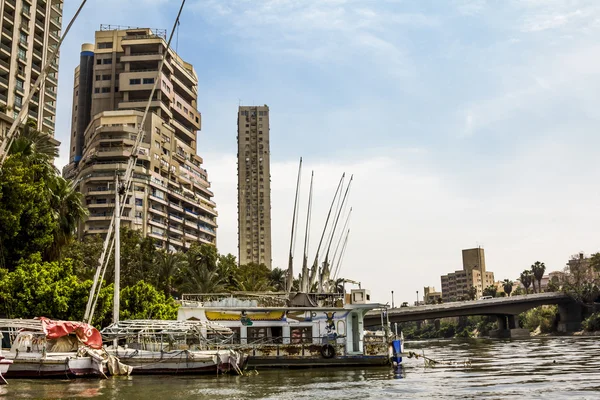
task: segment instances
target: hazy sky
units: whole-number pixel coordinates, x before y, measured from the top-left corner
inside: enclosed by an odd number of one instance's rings
[[[236,114],[238,104],[268,104],[271,111],[271,153],[274,266],[286,267],[298,157],[305,157],[302,208],[306,206],[310,169],[315,171],[315,203],[311,249],[311,259],[340,173],[353,174],[351,234],[341,276],[361,281],[376,301],[387,302],[393,289],[396,303],[414,300],[427,284],[440,289],[440,275],[461,268],[461,248],[485,247],[487,267],[500,279],[514,278],[537,259],[546,263],[548,270],[561,269],[572,253],[600,251],[598,240],[600,193],[597,154],[600,144],[598,133],[600,80],[600,4],[592,0],[453,1],[349,0],[188,0],[175,43],[181,56],[194,65],[199,78],[198,106],[203,122],[197,145],[213,186],[219,213],[218,250],[237,254],[236,145]],[[176,0],[90,0],[61,48],[57,135],[62,142],[60,166],[68,157],[73,72],[82,42],[93,42],[94,32],[102,23],[170,29],[179,4]],[[65,23],[73,15],[77,1],[65,3]],[[297,241],[296,268],[300,267],[302,240]]]

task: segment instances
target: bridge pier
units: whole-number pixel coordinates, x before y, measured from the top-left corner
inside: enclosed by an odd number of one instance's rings
[[[562,333],[579,331],[581,328],[581,323],[583,319],[581,304],[574,302],[563,303],[558,305],[559,317],[559,321],[558,325],[557,330]]]
[[[529,330],[521,328],[519,325],[518,316],[514,315],[497,315],[498,323],[498,329],[490,331],[489,335],[493,338],[525,338],[530,336]]]

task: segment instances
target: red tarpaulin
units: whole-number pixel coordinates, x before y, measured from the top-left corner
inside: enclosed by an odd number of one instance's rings
[[[68,335],[72,332],[76,334],[80,342],[92,348],[97,349],[102,348],[102,338],[100,333],[97,329],[90,325],[82,322],[60,321],[54,321],[44,317],[39,318],[42,322],[43,330],[48,339],[54,339]]]

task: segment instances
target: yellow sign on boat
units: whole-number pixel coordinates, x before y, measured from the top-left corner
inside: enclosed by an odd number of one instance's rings
[[[284,311],[258,311],[254,312],[245,312],[246,317],[253,321],[279,321],[283,319],[285,314]],[[242,312],[220,311],[205,311],[206,318],[211,321],[239,321],[241,318]]]

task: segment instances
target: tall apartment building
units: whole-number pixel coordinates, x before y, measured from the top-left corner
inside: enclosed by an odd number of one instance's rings
[[[0,6],[0,137],[4,136],[18,114],[33,85],[41,73],[43,66],[57,47],[61,34],[63,0],[1,0]],[[39,130],[54,136],[57,92],[58,58],[50,66],[49,72],[38,93],[34,95],[28,107],[28,118],[35,121]]]
[[[485,288],[494,284],[494,276],[493,272],[487,271],[485,263],[485,254],[483,248],[479,248],[467,249],[462,251],[463,270],[441,276],[442,292],[442,298],[444,302],[457,301],[462,300],[468,297],[471,287],[476,287],[476,298],[481,297]]]
[[[268,267],[272,267],[271,252],[271,213],[270,188],[269,113],[268,105],[262,106],[240,106],[238,112],[238,236],[239,264],[255,263],[264,264]]]
[[[131,197],[127,199],[125,212],[121,224],[138,230],[156,240],[157,247],[172,249],[189,248],[194,241],[216,245],[217,214],[206,172],[202,167],[203,160],[197,153],[197,132],[201,127],[201,115],[197,110],[197,77],[192,65],[185,62],[170,48],[159,76],[157,67],[166,50],[165,33],[148,29],[115,29],[103,25],[95,35],[95,44],[83,44],[79,65],[75,70],[71,132],[70,163],[63,169],[63,175],[75,179],[84,195],[89,216],[79,229],[80,235],[106,233],[113,214],[115,193],[115,173],[122,174],[126,169],[151,90],[158,76],[159,80],[144,127],[145,136],[139,150],[131,188]]]

